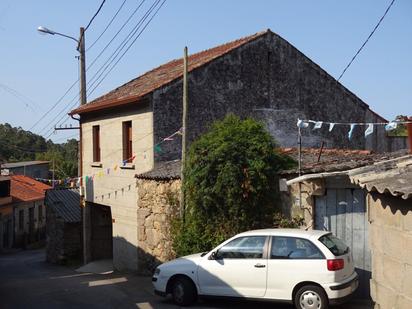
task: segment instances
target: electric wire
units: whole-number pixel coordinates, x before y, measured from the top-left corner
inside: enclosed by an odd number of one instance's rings
[[[98,9],[91,19],[88,24],[85,28],[84,31],[88,31],[87,30],[92,23],[93,21],[99,13],[103,6],[106,0],[103,0],[100,5]]]
[[[123,29],[129,22],[133,16],[134,16],[145,1],[146,0],[142,0],[138,6],[137,7],[123,24],[121,27],[112,38],[109,42],[95,58],[91,63],[86,69],[86,72],[91,68],[98,59],[103,53],[110,45]],[[30,129],[30,130],[34,127],[58,105],[79,80],[79,77],[75,82],[58,101],[53,105],[51,109],[42,116]],[[53,120],[48,122],[48,124],[44,127],[49,127],[51,123],[55,122],[54,121],[58,116],[54,118],[53,119]],[[97,74],[96,72],[92,78],[93,79]],[[64,111],[59,113],[58,114],[64,113]],[[91,80],[87,82],[90,84]],[[50,134],[47,136],[49,137],[52,135]],[[58,122],[61,121],[61,117]],[[41,131],[45,130],[43,128]],[[49,130],[45,133],[49,132]],[[66,110],[67,108],[63,109]],[[65,117],[66,115],[62,116]]]
[[[341,81],[340,80],[351,65],[354,61],[358,55],[362,50],[369,40],[373,35],[385,17],[394,3],[395,1],[396,0],[392,0],[382,17],[381,17],[379,21],[367,38],[359,49],[355,54],[342,72],[337,80],[337,81]]]
[[[123,7],[127,0],[124,0],[123,2],[110,21],[106,26],[104,30],[101,33],[90,45],[86,50],[86,52],[90,50],[99,40],[104,34],[113,22]]]

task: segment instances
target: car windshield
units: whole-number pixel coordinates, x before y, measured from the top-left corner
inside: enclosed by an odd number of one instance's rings
[[[345,254],[349,252],[349,247],[341,240],[335,236],[331,234],[327,234],[319,238],[319,241],[323,244],[336,256],[344,255]]]

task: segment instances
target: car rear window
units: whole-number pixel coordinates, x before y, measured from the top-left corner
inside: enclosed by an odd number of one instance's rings
[[[349,247],[341,240],[332,234],[328,234],[319,238],[319,241],[323,244],[336,256],[344,255],[345,254],[349,252]]]

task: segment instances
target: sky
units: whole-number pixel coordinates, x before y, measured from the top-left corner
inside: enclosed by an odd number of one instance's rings
[[[370,33],[389,5],[390,0],[350,0],[342,1],[320,0],[316,1],[240,0],[167,0],[158,13],[120,61],[97,87],[96,74],[156,0],[107,0],[86,32],[86,66],[90,65],[97,56],[102,53],[87,71],[87,79],[91,84],[88,88],[88,100],[92,100],[153,68],[173,59],[182,57],[184,46],[188,46],[190,54],[270,28],[293,45],[334,77],[337,78]],[[25,0],[0,0],[0,123],[7,123],[44,136],[60,143],[71,137],[77,137],[77,130],[52,132],[55,125],[78,125],[65,114],[78,104],[78,54],[75,41],[60,36],[40,35],[36,30],[39,25],[78,39],[80,26],[86,27],[102,0],[79,1]],[[342,78],[341,83],[363,100],[376,112],[389,120],[400,114],[412,116],[411,90],[412,86],[412,0],[396,0],[390,11],[366,46]],[[102,51],[142,1],[141,6],[108,47]],[[124,6],[100,39],[91,47],[124,2]],[[74,82],[74,86],[62,100],[58,101]]]

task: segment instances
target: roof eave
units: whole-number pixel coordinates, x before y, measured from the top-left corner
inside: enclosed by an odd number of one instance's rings
[[[79,115],[91,112],[99,111],[105,109],[111,108],[128,104],[135,103],[142,101],[143,97],[139,95],[137,96],[129,96],[125,98],[121,99],[111,99],[94,104],[89,104],[82,106],[79,107],[73,110],[69,113],[70,117],[72,115],[78,114]]]

